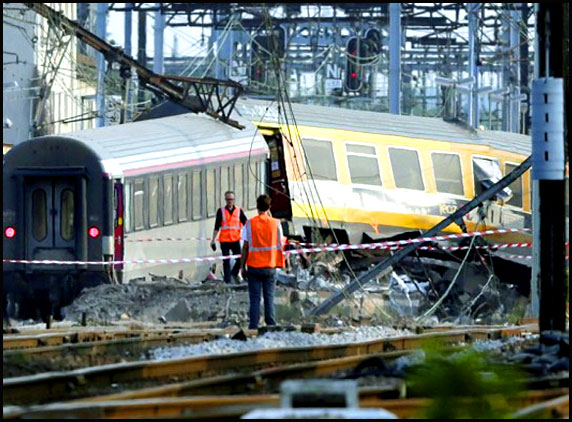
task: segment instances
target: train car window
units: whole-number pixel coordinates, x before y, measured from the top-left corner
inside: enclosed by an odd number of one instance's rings
[[[510,205],[521,208],[523,207],[523,181],[522,176],[516,180],[509,185],[510,191],[511,189],[513,196],[506,202]],[[505,175],[508,174],[518,167],[516,164],[512,164],[506,163],[505,166]]]
[[[113,227],[116,228],[118,227],[118,208],[119,204],[118,193],[118,189],[117,185],[114,185],[113,194]]]
[[[473,157],[473,172],[475,191],[475,196],[477,196],[502,179],[502,174],[499,161],[495,159],[491,159],[478,157]],[[500,198],[506,201],[508,201],[512,195],[512,190],[507,187],[496,194],[496,197]]]
[[[132,220],[131,212],[132,213],[131,199],[132,183],[125,183],[125,191],[124,195],[125,199],[124,224],[124,228],[126,232],[131,232],[132,228],[131,226]]]
[[[47,235],[47,203],[46,192],[42,189],[36,189],[32,195],[32,213],[33,217],[32,222],[32,230],[33,236],[36,241],[41,241],[45,239]]]
[[[333,152],[332,142],[312,139],[303,139],[302,142],[306,158],[311,171],[311,175],[316,180],[328,180],[337,181],[337,170]]]
[[[159,190],[159,180],[158,176],[150,176],[149,179],[149,227],[155,227],[159,224],[158,217]]]
[[[417,151],[413,150],[393,148],[389,147],[389,153],[390,159],[396,187],[400,188],[424,191],[425,190]]]
[[[169,174],[165,175],[164,176],[163,180],[164,184],[163,199],[164,221],[165,225],[173,223],[173,176]]]
[[[69,241],[74,238],[74,196],[73,191],[69,189],[62,190],[61,199],[61,213],[60,218],[61,236],[63,240]]]
[[[349,153],[361,154],[370,155],[376,155],[376,152],[375,147],[366,145],[361,145],[349,143],[346,143],[346,151]]]
[[[242,207],[244,206],[243,199],[243,180],[244,182],[243,175],[243,164],[236,164],[234,168],[234,184],[235,200],[235,204]]]
[[[205,191],[207,203],[207,217],[211,217],[215,215],[216,209],[216,205],[215,198],[216,200],[215,177],[215,169],[208,169],[207,172],[206,183],[206,187]]]
[[[456,195],[464,195],[463,181],[461,169],[460,158],[458,155],[445,153],[431,153],[433,168],[437,191],[443,193],[448,193]]]
[[[256,193],[257,177],[258,179],[257,172],[257,167],[255,163],[250,163],[247,165],[248,189],[248,197],[247,206],[249,210],[256,209]]]
[[[221,193],[222,195],[229,190],[232,190],[230,186],[231,186],[229,180],[229,167],[225,166],[221,168]]]
[[[352,183],[357,184],[364,184],[378,186],[382,186],[378,160],[376,154],[375,147],[366,146],[364,145],[346,144],[347,159]]]
[[[193,171],[192,176],[192,188],[191,192],[192,204],[192,213],[193,219],[202,219],[202,203],[201,199],[202,195],[202,177],[201,171]]]
[[[134,181],[133,206],[133,220],[134,230],[140,230],[144,228],[144,208],[145,204],[144,199],[144,181],[141,179]]]
[[[221,174],[220,169],[215,169],[215,206],[217,209],[221,206],[222,202],[221,195]]]
[[[177,192],[178,208],[178,221],[183,222],[187,220],[188,213],[187,212],[187,173],[179,173],[178,176]]]

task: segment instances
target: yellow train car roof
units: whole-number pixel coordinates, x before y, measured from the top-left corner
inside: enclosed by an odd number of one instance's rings
[[[445,121],[440,118],[436,118],[400,115],[393,114],[305,104],[292,103],[293,112],[297,124],[303,126],[320,127],[334,129],[339,129],[369,133],[375,133],[425,139],[439,140],[451,142],[484,145],[500,150],[525,155],[530,155],[532,151],[531,136],[508,132],[484,130],[476,130],[465,124]],[[276,102],[246,98],[242,98],[237,101],[236,111],[241,117],[246,118],[258,124],[262,123],[270,127],[276,127],[278,123],[285,124],[285,119],[278,115],[278,107]]]

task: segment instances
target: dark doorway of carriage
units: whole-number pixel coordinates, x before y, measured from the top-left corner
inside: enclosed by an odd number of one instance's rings
[[[75,260],[76,228],[76,191],[74,183],[64,179],[45,179],[41,181],[32,181],[27,184],[25,196],[26,216],[28,233],[26,233],[26,245],[27,255],[30,259],[41,260]]]
[[[73,179],[65,178],[41,179],[29,178],[26,182],[24,190],[24,201],[26,224],[25,242],[26,258],[34,260],[50,260],[63,261],[76,260],[77,214],[78,216],[76,186]],[[16,315],[23,319],[31,318],[35,319],[40,318],[45,321],[52,315],[57,320],[63,319],[62,308],[70,301],[72,284],[71,279],[71,271],[63,270],[61,265],[45,264],[31,264],[26,267],[25,277],[27,287],[15,293],[14,298],[18,310]]]
[[[284,156],[284,148],[282,135],[279,130],[271,128],[263,128],[263,135],[268,145],[270,154],[268,178],[266,184],[269,188],[268,192],[272,199],[272,205],[271,212],[273,217],[281,219],[292,220],[292,211],[288,180]]]

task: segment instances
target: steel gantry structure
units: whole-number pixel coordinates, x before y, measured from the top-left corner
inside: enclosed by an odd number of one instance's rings
[[[277,55],[292,98],[297,100],[406,114],[435,115],[461,119],[475,127],[480,124],[497,129],[526,132],[529,126],[528,110],[529,86],[533,56],[530,47],[533,37],[533,10],[529,3],[213,3],[108,3],[108,10],[125,12],[126,31],[131,29],[132,12],[139,12],[139,26],[144,25],[144,16],[150,12],[155,14],[153,71],[164,73],[163,34],[165,27],[193,27],[209,31],[208,50],[210,68],[200,67],[201,75],[187,73],[182,76],[208,76],[242,82],[251,94],[272,95],[278,87],[271,55]],[[472,78],[465,86],[435,84],[435,75],[457,81]],[[140,35],[138,51],[144,51],[145,37]],[[309,87],[301,83],[305,73],[312,81]]]

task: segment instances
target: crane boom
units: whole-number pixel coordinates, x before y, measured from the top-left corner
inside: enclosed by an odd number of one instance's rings
[[[230,119],[230,115],[239,96],[244,88],[236,82],[228,80],[222,80],[211,78],[198,78],[178,76],[160,75],[155,73],[139,63],[133,58],[123,52],[121,48],[113,46],[72,20],[43,3],[25,3],[23,4],[48,20],[59,24],[63,30],[76,37],[104,55],[106,61],[119,63],[121,67],[135,70],[141,83],[151,86],[174,101],[197,113],[203,112],[234,127],[243,128],[237,121]],[[183,85],[171,82],[175,81]]]

